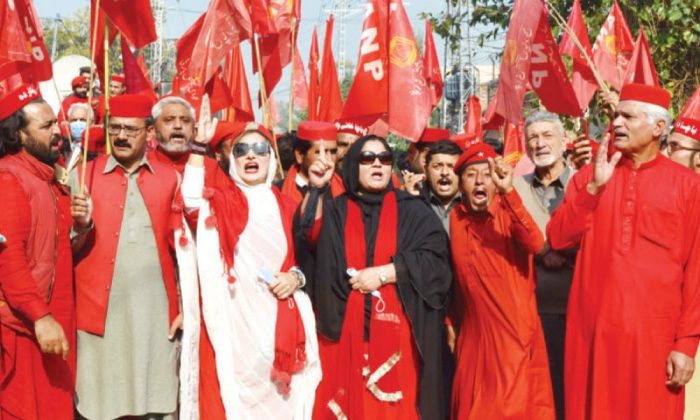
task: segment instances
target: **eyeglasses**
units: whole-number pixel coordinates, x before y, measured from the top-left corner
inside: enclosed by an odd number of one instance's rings
[[[384,151],[377,154],[377,153],[367,151],[363,151],[360,155],[359,163],[363,165],[370,165],[374,163],[377,158],[382,165],[391,165],[393,162],[393,156],[392,152],[388,151]]]
[[[137,127],[125,125],[108,125],[108,132],[110,136],[115,136],[119,135],[122,130],[125,132],[126,136],[130,137],[134,137],[139,134],[142,130],[147,127]]]
[[[666,144],[668,150],[670,154],[672,154],[680,150],[695,151],[700,151],[700,149],[696,148],[692,148],[683,146],[679,143],[675,141],[668,141]]]
[[[251,149],[255,155],[260,156],[267,156],[270,152],[270,147],[269,143],[265,142],[258,142],[253,144],[244,143],[240,143],[236,144],[233,148],[233,153],[234,157],[242,157],[248,155]]]

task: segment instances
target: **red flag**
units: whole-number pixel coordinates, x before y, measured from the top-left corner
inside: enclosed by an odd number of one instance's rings
[[[471,135],[475,135],[479,139],[483,139],[482,127],[481,123],[482,113],[480,102],[478,97],[472,95],[468,99],[465,107],[466,107],[467,118],[465,122],[464,130],[464,134]]]
[[[298,50],[295,45],[295,50],[293,64],[293,73],[294,78],[293,83],[293,99],[294,107],[299,110],[308,110],[308,86],[303,62]]]
[[[270,112],[270,116],[271,122],[273,126],[278,125],[281,120],[280,114],[275,100],[273,96],[270,96],[269,101]]]
[[[318,120],[329,122],[333,122],[340,117],[343,107],[342,97],[338,79],[337,70],[332,50],[332,40],[334,21],[332,14],[327,21],[324,43],[324,49],[321,67],[321,76],[319,90],[320,96],[318,112]]]
[[[4,79],[19,73],[25,82],[37,82],[52,79],[52,67],[49,54],[43,41],[43,31],[32,3],[27,0],[16,0],[12,2],[3,2],[0,6],[0,26],[2,30],[0,34],[0,78]]]
[[[244,66],[240,51],[240,47],[236,46],[227,56],[225,78],[230,89],[230,93],[232,98],[232,102],[226,119],[230,121],[244,122],[255,121],[254,113]]]
[[[99,5],[100,10],[109,18],[110,23],[116,27],[129,41],[135,48],[139,49],[144,47],[157,39],[156,29],[151,7],[149,0],[100,0]],[[96,5],[96,1],[92,0],[91,15],[94,15],[94,9]]]
[[[342,121],[351,121],[364,126],[370,126],[388,113],[388,60],[386,36],[387,11],[386,3],[378,0],[367,0],[367,10],[360,39],[359,57],[353,82],[347,96],[341,117]]]
[[[636,41],[633,53],[628,66],[626,75],[624,80],[624,84],[633,83],[638,83],[657,86],[660,86],[657,73],[654,65],[646,35],[643,26]]]
[[[389,126],[391,132],[416,142],[427,125],[428,119],[432,111],[431,96],[430,91],[425,82],[422,60],[419,59],[419,53],[411,25],[403,5],[402,1],[391,2],[391,15],[389,21]]]
[[[506,122],[504,134],[504,148],[503,153],[504,161],[514,167],[516,166],[518,162],[525,154],[523,130],[523,122],[522,118],[517,124],[513,124],[507,121]]]
[[[319,79],[318,68],[319,54],[317,34],[317,29],[315,26],[313,32],[309,58],[309,87],[308,114],[307,116],[308,120],[317,120],[318,110],[319,90]]]
[[[221,67],[219,67],[214,75],[204,88],[204,92],[209,95],[211,112],[214,113],[228,107],[233,103],[233,99],[231,95],[231,90],[224,80],[223,75],[223,71]],[[193,104],[198,110],[200,103]]]
[[[93,61],[95,64],[97,76],[101,81],[101,86],[108,86],[108,82],[105,82],[104,77],[104,48],[105,22],[109,23],[107,28],[109,37],[109,45],[112,45],[118,33],[117,29],[113,26],[105,16],[104,12],[100,11],[97,17],[97,29],[95,32],[95,15],[94,8],[91,8],[90,13],[90,41],[91,55],[93,51],[93,44],[95,55]],[[94,34],[97,36],[93,39]]]
[[[250,0],[250,14],[252,25],[252,29],[255,34],[259,35],[272,33],[276,33],[277,29],[275,27],[274,22],[270,14],[270,5],[268,4],[268,0]]]
[[[173,83],[173,92],[178,95],[181,95],[191,101],[197,103],[201,102],[202,88],[199,78],[196,74],[191,73],[193,55],[196,44],[206,17],[206,13],[203,13],[195,22],[181,37],[176,43],[176,77]]]
[[[495,130],[499,130],[504,125],[505,121],[503,117],[496,112],[498,105],[497,101],[498,95],[498,91],[487,105],[483,121],[482,131]]]
[[[210,80],[219,67],[221,63],[234,46],[251,36],[252,28],[251,19],[245,0],[211,0],[195,42],[189,66],[189,74],[195,76],[204,83]]]
[[[523,102],[527,87],[530,71],[531,57],[522,51],[532,51],[534,40],[544,8],[543,2],[536,0],[516,0],[512,14],[506,38],[501,65],[494,112],[500,115],[515,125],[520,121]]]
[[[564,32],[564,34],[559,45],[559,53],[571,56],[573,60],[573,73],[571,83],[577,98],[580,108],[584,110],[588,108],[588,104],[599,87],[591,69],[586,59],[568,33]],[[575,36],[584,49],[591,60],[593,56],[592,50],[581,8],[580,0],[574,0],[567,24],[573,31]]]
[[[436,49],[433,38],[432,27],[429,20],[426,19],[425,24],[425,36],[423,54],[423,64],[426,81],[431,91],[432,98],[431,102],[433,107],[437,106],[441,99],[444,85],[440,68]]]
[[[553,37],[547,13],[543,8],[538,28],[533,41],[531,55],[530,83],[540,98],[547,110],[554,113],[575,116],[582,116],[582,111],[577,100]]]
[[[138,63],[125,38],[122,36],[120,40],[123,65],[123,70],[126,81],[126,92],[131,94],[134,93],[140,93],[145,95],[152,99],[155,103],[157,100],[153,87],[147,77],[143,72]]]
[[[689,100],[687,101],[679,115],[678,118],[685,118],[700,119],[700,86],[698,86]]]
[[[626,71],[629,59],[634,48],[634,41],[626,21],[616,0],[614,0],[611,11],[600,30],[592,49],[594,64],[604,80],[611,84],[613,88],[619,91],[622,86],[623,77]]]

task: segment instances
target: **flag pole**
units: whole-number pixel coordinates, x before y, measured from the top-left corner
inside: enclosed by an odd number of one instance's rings
[[[91,70],[89,79],[88,102],[88,120],[94,121],[94,117],[92,107],[94,75],[95,75],[96,71],[92,71],[92,67],[95,62],[96,48],[97,40],[96,40],[99,23],[99,12],[100,0],[95,0],[94,17],[94,27],[92,35],[92,47],[90,56],[91,62]],[[81,165],[82,170],[80,184],[80,191],[83,192],[85,188],[85,181],[87,165],[88,149],[90,130],[86,130],[83,143],[83,153]]]
[[[605,82],[595,66],[592,59],[589,56],[576,35],[568,24],[549,1],[546,1],[550,14],[554,19],[559,27],[568,34],[586,61],[593,75],[601,89],[606,93],[610,93],[610,89]]]
[[[294,80],[295,66],[294,64],[296,45],[295,39],[296,35],[296,23],[294,17],[291,20],[292,25],[291,38],[291,56],[290,79],[290,88],[288,106],[288,131],[291,132],[293,128],[293,118],[294,96]]]
[[[109,88],[110,78],[110,68],[109,51],[110,47],[109,42],[109,26],[107,20],[108,19],[105,15],[104,42],[104,74],[105,86],[103,86],[104,92],[104,108],[103,125],[107,124],[110,116],[109,107],[110,92]],[[111,155],[111,147],[109,134],[109,130],[105,130],[106,153]]]

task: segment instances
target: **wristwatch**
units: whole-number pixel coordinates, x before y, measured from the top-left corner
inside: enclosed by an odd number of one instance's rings
[[[383,268],[380,268],[379,271],[379,281],[380,279],[381,286],[385,286],[388,282],[388,277],[386,273]]]

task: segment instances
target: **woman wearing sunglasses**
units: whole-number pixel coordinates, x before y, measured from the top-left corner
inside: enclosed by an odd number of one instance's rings
[[[342,175],[346,193],[335,199],[328,198],[328,184],[334,169],[332,162],[319,158],[309,169],[312,188],[302,204],[303,214],[295,228],[295,235],[305,235],[310,253],[315,253],[315,270],[307,276],[306,290],[312,297],[317,318],[321,359],[324,376],[316,396],[314,419],[339,418],[341,413],[349,419],[443,419],[444,415],[441,344],[444,340],[442,324],[451,280],[447,237],[438,219],[422,200],[395,189],[391,181],[393,154],[385,139],[370,135],[358,139],[347,151]],[[322,195],[317,205],[309,199],[315,194]]]
[[[182,187],[187,224],[182,224],[176,234],[181,280],[184,320],[181,368],[181,417],[211,419],[239,418],[246,419],[310,419],[315,391],[321,376],[313,313],[309,299],[301,289],[305,281],[303,274],[296,268],[291,231],[294,205],[271,184],[275,175],[276,161],[271,144],[272,134],[262,126],[250,123],[234,139],[230,159],[229,175],[233,184],[221,174],[204,174],[203,157],[194,153],[214,135],[207,115],[200,118],[198,138],[186,168]]]

